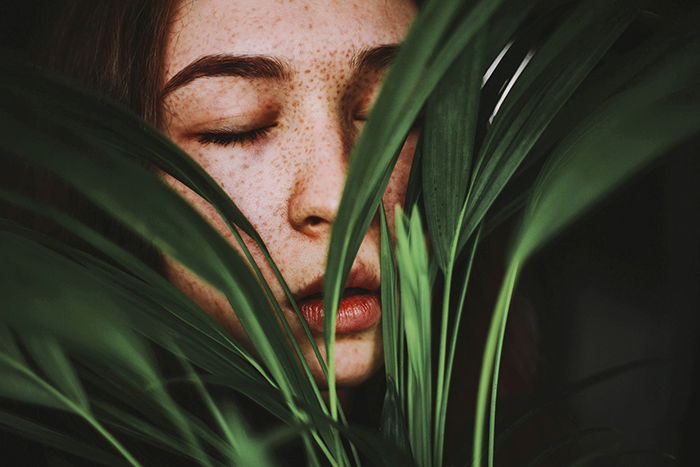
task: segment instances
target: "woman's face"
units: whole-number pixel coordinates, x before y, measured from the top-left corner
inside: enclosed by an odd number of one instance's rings
[[[412,2],[399,0],[332,1],[328,0],[184,0],[175,15],[166,47],[164,112],[166,133],[191,156],[223,187],[261,235],[299,304],[319,346],[323,349],[322,322],[320,300],[328,243],[344,185],[350,152],[380,87],[388,63],[416,13]],[[360,384],[381,365],[382,353],[379,300],[379,229],[375,221],[364,239],[352,269],[339,312],[336,345],[336,378],[340,387]],[[166,260],[166,274],[175,284],[211,314],[242,342],[251,344],[224,297],[170,260]],[[321,372],[295,313],[258,249],[249,238],[245,239],[284,311],[316,379],[323,384]],[[383,199],[391,219],[394,204],[402,203],[417,136],[413,132],[407,139]],[[172,178],[167,180],[232,243],[236,243],[211,206]]]

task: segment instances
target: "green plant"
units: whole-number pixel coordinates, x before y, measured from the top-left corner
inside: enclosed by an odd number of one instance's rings
[[[129,112],[50,73],[11,59],[0,65],[2,156],[37,166],[66,181],[91,202],[225,294],[255,346],[257,358],[236,343],[200,309],[148,265],[96,231],[46,203],[3,189],[1,199],[57,223],[91,247],[89,253],[5,219],[2,223],[2,323],[0,396],[77,415],[107,441],[101,448],[6,411],[0,413],[0,423],[34,439],[101,463],[142,465],[129,443],[144,442],[204,465],[274,463],[271,449],[297,436],[311,464],[347,465],[370,459],[381,465],[442,465],[448,400],[459,330],[475,255],[495,222],[515,211],[523,214],[508,251],[506,271],[488,333],[479,382],[470,464],[494,465],[496,397],[501,350],[510,301],[524,263],[538,249],[593,204],[674,145],[695,135],[700,127],[697,9],[662,24],[661,31],[617,62],[606,53],[644,9],[634,1],[560,2],[511,0],[475,2],[427,2],[405,42],[355,150],[329,250],[324,297],[328,318],[325,323],[329,396],[326,404],[295,342],[278,320],[280,309],[249,254],[242,258],[189,206],[142,165],[158,166],[200,194],[218,210],[246,253],[239,230],[252,237],[265,253],[265,245],[247,220],[213,180],[173,143]],[[337,398],[333,369],[334,321],[342,287],[362,238],[378,210],[382,220],[382,294],[387,387],[381,436],[349,426]],[[424,108],[424,126],[404,213],[397,216],[395,252],[391,244],[381,199],[400,145]],[[210,391],[220,385],[254,401],[284,423],[262,437],[251,432],[233,402],[216,400]],[[182,378],[199,395],[205,416],[176,402],[153,354],[156,346],[179,362]],[[521,167],[543,162],[536,182],[510,204],[496,202]],[[501,58],[482,84],[488,66]]]

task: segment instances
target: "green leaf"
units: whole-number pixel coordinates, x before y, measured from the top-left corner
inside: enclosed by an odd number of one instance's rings
[[[122,459],[94,446],[85,443],[75,438],[24,418],[16,416],[10,413],[0,411],[0,425],[8,430],[56,449],[62,450],[99,464],[106,465],[123,465]]]
[[[550,161],[543,169],[534,189],[513,255],[524,259],[611,190],[674,145],[700,130],[700,101],[695,80],[700,70],[698,59],[700,55],[698,48],[694,47],[676,55],[642,83],[616,97],[580,125],[578,129],[555,149]]]
[[[696,43],[675,52],[661,67],[640,78],[635,86],[620,93],[581,124],[578,129],[558,145],[536,183],[513,247],[506,274],[492,318],[483,359],[475,425],[473,462],[480,465],[482,438],[489,385],[491,393],[489,433],[489,461],[492,462],[495,424],[495,399],[499,370],[500,356],[510,300],[520,271],[525,261],[541,246],[612,190],[673,146],[700,131],[700,93],[697,88],[696,78],[700,72],[700,49]]]
[[[309,401],[314,400],[309,380],[301,373],[266,299],[257,280],[251,274],[246,264],[220,236],[187,204],[150,173],[108,150],[90,154],[83,148],[67,142],[58,133],[60,124],[43,129],[40,138],[22,123],[28,121],[15,115],[11,118],[5,114],[0,118],[23,135],[4,145],[6,150],[39,164],[65,178],[88,197],[158,246],[167,254],[182,262],[205,280],[226,293],[242,324],[273,376],[290,399],[293,391],[304,395]],[[23,112],[31,111],[15,101],[10,107]],[[120,180],[130,180],[132,190],[124,190]]]
[[[169,431],[164,429],[162,425],[157,425],[146,420],[141,413],[137,416],[122,409],[118,406],[95,399],[94,403],[96,412],[98,412],[102,421],[112,429],[122,434],[169,452],[181,455],[189,459],[196,461],[198,465],[210,465],[214,464],[223,465],[213,461],[199,448],[175,436]],[[226,448],[223,443],[217,443],[215,437],[209,438],[201,429],[197,430],[195,421],[192,417],[188,417],[188,429],[196,431],[200,437],[215,440],[211,444],[216,449],[224,451]]]
[[[334,375],[334,355],[335,323],[341,290],[351,266],[353,259],[376,212],[405,137],[431,91],[458,55],[491,18],[502,1],[483,0],[469,4],[463,1],[446,2],[434,1],[427,3],[415,21],[387,77],[388,85],[383,87],[351,158],[343,196],[334,224],[326,267],[324,298],[325,310],[324,335],[328,358],[330,405],[333,414],[337,398]]]
[[[428,261],[425,237],[417,208],[412,212],[411,217],[407,220],[398,206],[396,206],[396,227],[397,243],[396,254],[401,286],[400,293],[401,312],[404,320],[405,339],[408,358],[408,372],[406,389],[408,433],[413,455],[419,465],[431,465],[432,453],[431,444],[432,411],[431,318],[431,287],[428,271]]]
[[[405,417],[403,413],[401,401],[399,398],[393,379],[387,378],[387,387],[384,400],[381,419],[382,423],[380,430],[385,438],[400,449],[410,452]]]
[[[496,115],[478,155],[467,200],[468,207],[461,232],[459,246],[460,250],[483,219],[492,204],[558,112],[600,59],[636,15],[637,5],[627,6],[628,0],[609,1],[597,0],[592,4],[582,4],[573,10],[534,54],[508,94]]]
[[[269,454],[270,450],[263,441],[250,435],[250,430],[238,411],[230,404],[223,407],[222,411],[224,418],[228,424],[228,428],[236,442],[234,455],[235,459],[235,465],[259,465],[263,467],[278,465]]]
[[[17,345],[15,338],[12,331],[8,326],[1,322],[0,323],[0,350],[1,350],[14,360],[25,364],[25,360],[22,353]]]
[[[479,96],[484,68],[484,46],[486,34],[482,31],[457,58],[435,89],[428,100],[425,111],[426,125],[421,136],[422,146],[422,159],[423,195],[427,224],[436,257],[443,271],[447,269],[451,259],[453,239],[457,233],[459,215],[467,193],[475,144],[474,140],[479,106]]]
[[[0,378],[3,382],[0,385],[0,396],[11,399],[55,409],[59,409],[66,410],[65,405],[53,395],[28,375],[31,371],[24,363],[16,361],[11,357],[4,353],[0,353]]]
[[[397,283],[396,270],[392,249],[389,230],[385,213],[383,208],[380,213],[381,231],[380,242],[381,246],[380,257],[381,281],[382,332],[386,375],[388,380],[392,379],[397,381],[402,379],[403,367],[401,363],[404,351],[403,330],[401,323],[402,318],[398,311]]]
[[[37,364],[39,368],[58,389],[80,407],[89,412],[89,405],[88,398],[71,362],[61,346],[54,338],[47,336],[29,334],[24,336],[23,341],[33,360]]]
[[[15,95],[20,96],[36,107],[42,117],[53,124],[65,126],[68,134],[73,133],[94,143],[114,150],[122,156],[159,169],[168,173],[211,203],[227,224],[234,238],[254,271],[257,281],[267,296],[265,301],[270,304],[277,315],[306,374],[310,372],[279,305],[236,227],[240,229],[256,243],[288,298],[324,372],[326,369],[317,346],[279,270],[273,261],[263,241],[243,214],[215,181],[183,151],[151,125],[131,112],[95,93],[87,90],[77,84],[61,78],[46,70],[40,72],[22,62],[11,61],[0,66],[9,68],[0,80]],[[320,401],[320,395],[317,390],[312,397]]]

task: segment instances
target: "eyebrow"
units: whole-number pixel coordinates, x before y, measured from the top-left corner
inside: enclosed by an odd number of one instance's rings
[[[352,60],[353,67],[357,69],[360,72],[377,71],[381,71],[389,67],[399,50],[399,44],[386,44],[380,46],[362,49]]]
[[[265,79],[282,80],[289,79],[293,73],[290,64],[285,61],[275,57],[264,55],[241,55],[217,54],[204,56],[194,61],[175,74],[166,84],[161,93],[161,99],[177,89],[199,78],[208,77],[220,77],[227,76],[251,79]],[[389,66],[399,48],[398,44],[389,44],[363,49],[352,58],[352,66],[359,72],[381,71]]]
[[[232,76],[253,79],[273,79],[280,80],[289,78],[291,74],[291,67],[286,62],[274,57],[262,55],[236,55],[221,54],[217,55],[206,55],[192,62],[173,76],[164,87],[161,93],[161,98],[177,89],[201,77],[211,77]]]

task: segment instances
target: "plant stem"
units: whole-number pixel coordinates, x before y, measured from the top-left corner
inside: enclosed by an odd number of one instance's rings
[[[488,403],[489,388],[496,392],[497,386],[490,384],[494,377],[493,370],[503,320],[507,318],[507,312],[518,274],[520,265],[519,261],[514,260],[510,265],[501,287],[490,325],[484,350],[481,373],[479,380],[473,438],[472,465],[476,467],[481,466],[483,443],[483,436],[486,407]],[[489,467],[493,466],[493,456],[489,455]],[[495,403],[494,406],[491,413],[495,413]]]
[[[446,361],[445,379],[443,389],[444,393],[442,396],[445,401],[441,412],[437,412],[437,417],[440,417],[440,424],[436,423],[436,435],[435,440],[436,446],[440,448],[440,462],[442,460],[446,414],[450,386],[458,335],[467,291],[476,252],[476,248],[479,243],[481,236],[481,227],[476,232],[468,260],[467,270],[460,291],[460,296],[457,302],[457,308],[453,324],[454,330],[451,336],[448,354]],[[441,463],[435,464],[440,466]]]

